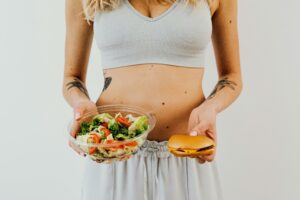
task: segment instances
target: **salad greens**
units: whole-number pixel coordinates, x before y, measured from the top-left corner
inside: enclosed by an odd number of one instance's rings
[[[111,131],[109,132],[113,135],[114,139],[115,137],[118,133],[121,125],[118,123],[117,123],[115,119],[111,119],[108,124],[108,129]]]
[[[112,119],[115,119],[108,113],[102,113],[98,115],[96,115],[93,119],[93,121],[103,122],[107,122]]]
[[[146,116],[141,116],[137,118],[131,125],[128,129],[128,134],[129,136],[133,136],[141,134],[148,129],[148,120]]]
[[[147,116],[143,115],[142,116],[134,117],[130,114],[127,114],[124,118],[120,112],[113,117],[108,113],[102,113],[98,115],[94,116],[91,122],[82,122],[80,125],[80,129],[77,135],[78,136],[89,134],[91,132],[97,132],[97,136],[101,136],[101,141],[106,138],[109,134],[113,134],[112,135],[113,140],[124,140],[133,138],[143,133],[149,128],[149,124]],[[105,130],[107,134],[105,136]]]
[[[82,122],[80,125],[80,132],[76,135],[84,135],[88,133],[90,129],[90,124],[86,122]]]
[[[142,134],[150,128],[149,122],[147,116],[144,115],[135,117],[131,114],[127,114],[124,118],[120,112],[112,116],[108,113],[102,113],[98,115],[94,116],[90,122],[82,122],[80,125],[80,129],[76,136],[76,140],[82,143],[84,145],[79,145],[81,149],[90,155],[92,159],[104,161],[107,158],[115,158],[130,155],[137,151],[138,148],[142,143],[145,138],[140,138],[124,143],[117,143],[120,141],[131,139]],[[106,147],[97,146],[89,146],[84,144],[112,144]]]

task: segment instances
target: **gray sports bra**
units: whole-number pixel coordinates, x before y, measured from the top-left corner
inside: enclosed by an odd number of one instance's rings
[[[153,18],[148,17],[142,14],[134,8],[128,0],[121,0],[123,1],[121,6],[111,11],[97,12],[94,19],[94,37],[101,54],[101,64],[104,69],[126,66],[135,64],[152,63],[168,64],[186,67],[204,67],[207,47],[211,39],[212,28],[211,17],[209,6],[206,0],[199,0],[198,4],[195,8],[188,4],[183,0],[177,0],[163,13]]]

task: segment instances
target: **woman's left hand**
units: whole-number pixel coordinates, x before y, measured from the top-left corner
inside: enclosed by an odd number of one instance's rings
[[[204,135],[209,137],[214,140],[215,144],[216,146],[217,145],[216,126],[216,117],[217,113],[214,110],[202,105],[200,105],[192,110],[192,111],[189,118],[188,129],[189,134],[193,136],[200,135]],[[209,155],[205,156],[201,156],[193,157],[197,159],[198,163],[205,163],[206,161],[210,162],[214,159],[216,152],[216,147],[215,145],[215,149],[213,153]]]

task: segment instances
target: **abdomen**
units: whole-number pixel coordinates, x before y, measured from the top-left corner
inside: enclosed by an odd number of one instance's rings
[[[111,82],[107,89],[102,92],[96,103],[97,105],[116,104],[123,104],[139,106],[154,113],[157,119],[157,122],[155,127],[148,137],[149,140],[158,140],[156,141],[167,140],[172,134],[181,133],[187,133],[188,121],[192,109],[200,105],[205,99],[202,89],[202,80],[204,69],[202,68],[181,67],[169,65],[157,64],[143,64],[139,65],[134,65],[105,70],[104,77],[111,77]]]

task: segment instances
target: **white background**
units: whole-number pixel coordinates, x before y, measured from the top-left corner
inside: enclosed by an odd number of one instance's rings
[[[298,158],[300,151],[300,134],[299,127],[300,99],[298,78],[300,73],[300,39],[299,12],[300,2],[295,1],[264,0],[266,1],[239,1],[239,30],[241,62],[243,73],[244,89],[239,99],[226,110],[219,114],[217,123],[219,142],[218,153],[216,158],[221,176],[224,193],[227,200],[295,200],[300,199],[299,181],[300,177],[300,162]],[[79,157],[68,147],[66,137],[66,123],[72,118],[72,110],[63,99],[61,90],[62,84],[64,44],[64,1],[26,0],[10,1],[1,1],[0,12],[0,60],[1,72],[0,81],[1,93],[0,114],[1,120],[0,159],[0,198],[5,200],[16,199],[46,200],[59,199],[79,199],[84,158]],[[103,79],[99,51],[93,46],[88,76],[88,90],[95,101],[102,88]],[[217,80],[213,51],[211,45],[204,82],[204,88],[206,95],[210,92]]]

